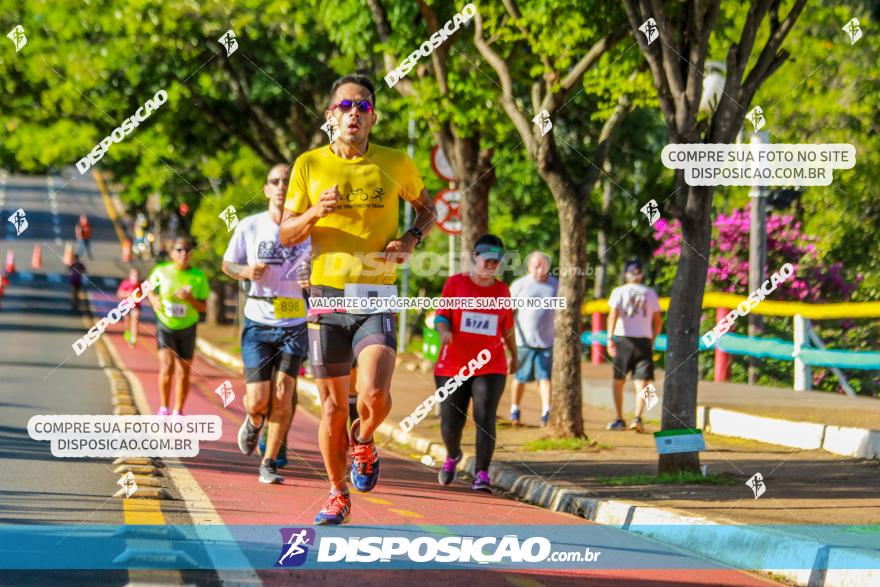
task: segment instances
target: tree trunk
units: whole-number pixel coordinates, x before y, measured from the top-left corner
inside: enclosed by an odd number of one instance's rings
[[[560,271],[558,296],[567,299],[566,309],[556,311],[553,354],[551,408],[552,418],[551,425],[554,436],[584,437],[582,413],[581,346],[581,306],[586,289],[586,274],[580,269],[586,266],[587,258],[586,205],[582,196],[558,174],[544,172],[543,176],[556,201],[561,235],[560,252]]]
[[[597,238],[598,259],[599,264],[595,272],[593,298],[600,299],[604,296],[605,284],[607,278],[608,256],[608,247],[607,236],[604,228],[607,223],[608,213],[610,208],[611,194],[610,165],[606,165],[606,172],[609,176],[603,181],[602,214],[602,221],[599,222],[599,228]]]
[[[469,269],[463,261],[469,261],[470,257],[467,253],[472,251],[478,238],[488,232],[489,193],[496,180],[495,172],[491,162],[492,150],[480,150],[480,136],[461,137],[456,134],[452,139],[452,153],[447,152],[451,157],[451,162],[458,178],[458,189],[462,191],[461,212],[462,223],[461,246],[462,271]]]
[[[698,377],[698,353],[694,351],[698,346],[702,300],[706,284],[711,232],[711,198],[714,187],[689,187],[684,182],[682,174],[677,175],[678,190],[687,190],[687,204],[682,217],[682,245],[676,275],[672,287],[670,304],[667,315],[667,336],[668,344],[663,401],[662,430],[689,428],[696,427],[696,413]],[[691,452],[659,455],[659,473],[679,471],[699,471],[699,453]]]

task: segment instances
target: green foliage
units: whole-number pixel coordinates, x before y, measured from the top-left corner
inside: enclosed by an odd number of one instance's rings
[[[380,117],[374,140],[401,149],[407,145],[409,116],[415,120],[414,158],[431,194],[447,186],[430,170],[429,155],[439,125],[449,122],[460,136],[480,136],[481,147],[492,150],[497,181],[490,195],[489,229],[501,236],[509,248],[524,254],[539,248],[559,260],[559,222],[554,200],[528,159],[520,139],[500,106],[498,80],[472,44],[473,23],[449,41],[449,95],[443,98],[428,58],[408,75],[417,95],[410,99],[385,86],[383,52],[389,49],[398,62],[431,36],[417,2],[383,0],[393,35],[382,43],[363,0],[289,2],[285,0],[130,0],[90,0],[85,3],[0,0],[6,31],[19,22],[25,27],[29,44],[17,54],[5,38],[0,53],[0,166],[18,172],[41,173],[73,165],[159,89],[166,89],[170,99],[121,143],[114,144],[97,166],[110,174],[131,211],[142,210],[150,195],[159,195],[160,219],[166,223],[182,202],[190,205],[191,230],[201,244],[195,259],[216,279],[228,236],[217,214],[231,204],[241,217],[265,208],[261,184],[271,163],[287,161],[326,140],[320,129],[330,84],[337,76],[360,69],[375,78]],[[880,300],[880,264],[873,239],[880,221],[880,206],[874,193],[880,179],[880,135],[877,131],[879,36],[872,34],[877,16],[863,2],[836,2],[806,9],[784,45],[792,56],[759,91],[754,103],[763,107],[773,142],[849,142],[856,146],[858,162],[854,170],[838,172],[831,187],[809,187],[791,211],[807,233],[821,236],[816,248],[823,266],[842,261],[848,275],[863,275],[853,301]],[[586,176],[599,131],[624,92],[631,96],[632,110],[618,129],[609,158],[612,199],[607,216],[600,216],[601,186],[590,193],[589,262],[597,264],[595,230],[601,225],[611,245],[609,285],[614,283],[621,260],[635,254],[647,259],[654,246],[651,230],[638,210],[648,199],[656,199],[667,219],[673,175],[660,164],[659,153],[667,139],[651,79],[631,34],[600,60],[568,98],[552,122],[563,162],[574,179]],[[515,96],[523,112],[533,116],[532,84],[554,84],[602,36],[626,24],[620,4],[590,0],[538,0],[518,3],[522,18],[511,19],[499,1],[479,5],[494,49],[510,63]],[[726,49],[738,35],[746,14],[740,3],[724,1],[708,57],[723,62]],[[825,322],[820,327],[830,347],[842,340],[856,348],[877,348],[877,325]],[[728,213],[746,203],[748,188],[720,188],[715,199],[716,213]],[[438,293],[445,275],[412,278],[410,292]],[[462,7],[449,0],[428,2],[442,24]],[[857,15],[866,34],[852,46],[840,27]],[[228,59],[217,40],[230,27],[237,33],[239,49]],[[435,230],[420,249],[445,254],[449,238]],[[769,366],[768,382],[787,386],[791,375],[786,364]],[[669,267],[649,268],[658,283],[672,278]],[[864,391],[876,391],[878,384],[856,378]],[[758,46],[770,31],[766,26],[758,33]],[[770,320],[768,334],[784,329]]]

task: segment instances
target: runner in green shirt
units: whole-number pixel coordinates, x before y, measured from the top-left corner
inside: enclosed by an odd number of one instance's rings
[[[207,278],[203,272],[189,266],[189,256],[193,248],[193,240],[189,237],[178,237],[174,242],[171,252],[172,262],[157,265],[150,274],[149,279],[153,286],[149,294],[150,303],[157,317],[157,341],[160,367],[159,378],[161,405],[158,415],[169,415],[171,384],[175,371],[179,366],[179,375],[177,380],[175,406],[172,415],[183,415],[183,408],[189,389],[189,378],[196,340],[196,328],[200,313],[206,310],[206,300],[210,292]]]

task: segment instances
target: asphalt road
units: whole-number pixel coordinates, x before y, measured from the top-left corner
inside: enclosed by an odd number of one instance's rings
[[[63,258],[65,238],[74,241],[74,227],[80,213],[89,213],[94,229],[96,258],[110,259],[118,250],[115,233],[92,182],[72,182],[64,187],[64,180],[13,176],[0,178],[0,214],[5,225],[0,242],[4,269],[8,251],[12,251],[17,270],[0,300],[0,469],[3,481],[0,490],[0,524],[122,524],[122,501],[113,498],[119,476],[113,473],[111,462],[105,459],[59,459],[52,456],[48,443],[33,441],[27,434],[28,419],[39,414],[111,414],[109,382],[99,367],[94,352],[77,356],[70,345],[86,331],[82,315],[72,311]],[[92,280],[103,289],[109,287],[100,277],[119,272],[111,261],[86,262]],[[51,577],[30,572],[22,575],[0,572],[0,584],[40,584]],[[18,208],[24,209],[29,226],[17,237],[13,225],[5,220]],[[94,577],[84,573],[64,575],[64,584],[93,584]],[[31,268],[34,245],[40,244],[42,252],[42,269]],[[101,575],[112,583],[125,584],[126,571]]]
[[[30,226],[21,236],[7,231],[1,254],[12,248],[18,268],[0,302],[0,469],[3,481],[0,491],[0,525],[16,524],[23,528],[52,524],[84,526],[134,524],[179,525],[257,525],[265,527],[308,526],[326,496],[327,486],[317,442],[317,419],[303,409],[298,411],[289,442],[292,452],[284,486],[268,486],[257,483],[257,459],[239,454],[234,438],[244,415],[240,399],[245,389],[239,374],[228,372],[197,357],[192,376],[193,387],[186,408],[187,415],[208,414],[220,416],[223,426],[220,440],[204,443],[197,457],[169,463],[164,480],[168,499],[123,500],[111,497],[119,487],[109,459],[59,459],[52,456],[47,443],[30,439],[26,430],[29,417],[40,414],[111,414],[110,385],[92,348],[77,357],[70,345],[86,331],[88,322],[71,310],[62,259],[64,238],[71,239],[78,213],[89,213],[94,229],[94,261],[87,260],[94,314],[103,316],[114,304],[115,280],[125,276],[125,266],[118,261],[119,243],[100,195],[91,181],[53,180],[60,189],[56,195],[45,178],[5,177],[2,183],[4,219],[19,207],[26,211]],[[768,582],[745,573],[726,570],[623,570],[461,571],[427,570],[413,571],[369,570],[258,570],[254,572],[181,572],[127,570],[122,563],[119,570],[66,572],[0,571],[1,585],[34,585],[217,584],[280,585],[304,583],[310,585],[508,585],[534,587],[545,585],[760,585]],[[463,481],[446,488],[436,485],[436,471],[382,446],[382,481],[370,495],[354,495],[353,523],[368,527],[410,526],[455,532],[455,526],[467,524],[505,525],[512,528],[545,525],[586,529],[589,522],[497,496],[471,492]],[[121,368],[130,374],[143,413],[154,413],[158,406],[156,351],[152,323],[145,319],[136,349],[123,342],[121,324],[111,327],[102,338],[114,348]],[[238,399],[225,409],[213,389],[227,379],[233,384]],[[43,246],[43,268],[28,268],[33,246]],[[644,541],[630,553],[634,561],[650,555],[654,546]],[[237,553],[256,565],[265,554]],[[620,548],[610,541],[608,549]]]

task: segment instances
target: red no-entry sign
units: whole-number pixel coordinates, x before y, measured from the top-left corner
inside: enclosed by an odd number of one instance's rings
[[[432,168],[437,176],[443,180],[448,182],[455,181],[453,168],[445,154],[439,145],[435,145],[431,152],[431,162]]]
[[[438,227],[444,232],[451,235],[461,235],[461,214],[460,207],[461,195],[458,190],[448,189],[442,189],[435,197],[433,201],[437,213],[438,221]]]

